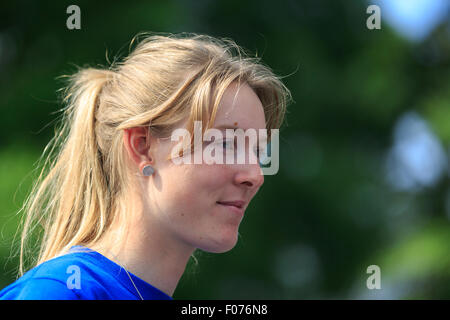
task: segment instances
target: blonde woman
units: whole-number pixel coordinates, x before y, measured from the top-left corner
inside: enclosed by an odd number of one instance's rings
[[[23,207],[24,217],[20,247],[19,278],[0,292],[1,299],[171,299],[189,259],[196,249],[218,253],[232,249],[237,242],[239,226],[249,203],[263,183],[264,176],[258,163],[250,160],[258,157],[258,152],[248,154],[245,162],[240,164],[174,162],[174,147],[179,143],[171,138],[173,131],[181,128],[192,134],[195,122],[202,125],[202,133],[209,129],[278,129],[282,123],[290,93],[277,76],[257,58],[250,57],[231,40],[195,34],[163,35],[145,35],[126,59],[107,68],[83,68],[71,77],[65,92],[62,122],[46,150],[50,150],[40,175]],[[234,141],[213,141],[225,153],[236,145]],[[183,157],[195,149],[192,136],[188,146],[176,154]],[[25,258],[36,251],[38,255],[30,262]],[[38,227],[38,243],[32,237]],[[25,263],[31,264],[25,273]]]

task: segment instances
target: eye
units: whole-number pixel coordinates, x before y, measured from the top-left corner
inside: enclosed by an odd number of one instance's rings
[[[234,140],[223,140],[222,143],[223,148],[226,149],[230,149],[234,148]]]
[[[254,151],[258,159],[259,159],[261,151],[260,148],[255,148]]]
[[[255,147],[255,153],[256,153],[259,164],[262,167],[267,166],[270,161],[270,141],[267,145],[263,145],[261,148],[257,147]]]
[[[254,150],[255,153],[258,159],[262,156],[263,156],[266,149],[267,148],[262,147],[264,148],[255,147]]]

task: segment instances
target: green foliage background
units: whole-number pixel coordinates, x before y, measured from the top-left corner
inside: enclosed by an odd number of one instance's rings
[[[7,1],[0,4],[0,178],[0,221],[1,231],[0,254],[0,289],[14,280],[17,257],[11,256],[11,241],[20,218],[16,215],[35,177],[34,166],[52,135],[56,111],[60,108],[56,92],[63,84],[55,78],[75,71],[75,66],[106,64],[105,51],[110,57],[127,53],[129,41],[140,31],[169,32],[192,32],[230,38],[259,56],[281,76],[292,92],[295,103],[289,107],[286,124],[281,131],[280,172],[274,176],[267,176],[263,187],[253,201],[241,226],[239,243],[232,251],[222,254],[198,253],[199,265],[195,268],[190,264],[174,295],[174,299],[303,299],[450,298],[450,194],[449,175],[446,171],[435,184],[413,192],[395,190],[385,179],[385,157],[393,142],[393,130],[397,120],[407,111],[414,111],[426,121],[448,154],[450,148],[450,27],[444,22],[422,43],[411,43],[399,36],[383,21],[381,30],[367,30],[366,25],[368,3],[363,1],[268,1],[209,1],[203,0],[131,1]],[[373,263],[381,267],[381,290],[366,289],[367,267]],[[81,30],[68,30],[66,9],[71,3],[81,7]]]

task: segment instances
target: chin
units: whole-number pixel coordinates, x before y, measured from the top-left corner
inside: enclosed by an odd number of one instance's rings
[[[232,235],[223,236],[222,238],[218,239],[214,238],[209,240],[207,244],[205,243],[200,247],[198,248],[200,249],[207,252],[214,253],[224,253],[234,248],[238,240],[237,233],[236,233]]]

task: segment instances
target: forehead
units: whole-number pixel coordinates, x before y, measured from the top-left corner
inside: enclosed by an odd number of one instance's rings
[[[264,110],[261,102],[257,95],[249,85],[245,83],[241,83],[239,87],[237,83],[232,83],[225,91],[219,104],[214,124],[214,127],[224,126],[237,127],[244,129],[250,128],[261,129],[265,129],[265,119]]]

